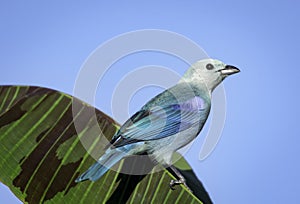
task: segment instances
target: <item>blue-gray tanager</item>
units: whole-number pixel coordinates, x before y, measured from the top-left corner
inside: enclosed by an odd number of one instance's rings
[[[171,188],[177,184],[183,184],[187,187],[184,177],[171,165],[171,157],[174,151],[178,150],[192,141],[199,133],[203,127],[208,117],[211,106],[211,95],[216,86],[222,82],[227,76],[239,72],[239,69],[233,66],[227,65],[218,60],[209,59],[205,59],[197,62],[190,67],[176,85],[166,90],[155,97],[147,103],[136,113],[131,118],[125,122],[113,137],[111,143],[112,144],[98,160],[98,161],[77,179],[76,182],[87,180],[95,181],[105,174],[111,167],[126,156],[144,154],[148,154],[153,161],[161,163],[164,166],[169,166],[175,172],[179,179],[170,183]]]

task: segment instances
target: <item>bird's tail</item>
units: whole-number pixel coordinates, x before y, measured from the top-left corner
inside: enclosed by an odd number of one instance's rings
[[[108,149],[105,154],[101,157],[100,157],[98,161],[94,164],[85,172],[75,180],[76,183],[87,180],[95,181],[97,180],[107,172],[110,168],[128,154],[127,153],[116,148],[114,149]]]

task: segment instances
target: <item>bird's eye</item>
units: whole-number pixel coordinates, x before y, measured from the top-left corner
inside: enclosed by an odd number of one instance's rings
[[[206,69],[209,70],[215,69],[214,68],[214,66],[213,65],[209,63],[209,64],[206,65]]]

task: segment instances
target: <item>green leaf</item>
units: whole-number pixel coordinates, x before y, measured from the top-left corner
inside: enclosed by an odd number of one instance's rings
[[[177,186],[173,192],[169,187],[170,180],[174,178],[170,172],[165,170],[150,174],[152,166],[145,166],[150,173],[146,175],[130,175],[118,173],[112,170],[108,171],[101,179],[95,182],[88,181],[80,183],[75,183],[76,178],[95,162],[85,148],[100,155],[99,146],[105,145],[99,141],[103,134],[109,141],[118,128],[118,124],[102,112],[75,98],[63,93],[49,89],[37,87],[13,86],[0,86],[0,181],[9,187],[14,194],[23,202],[30,203],[118,203],[199,203],[199,192],[204,191],[209,200],[208,195],[185,160],[181,158],[178,163],[178,168],[185,167],[180,171],[187,176],[187,182],[193,190],[194,195],[181,186]],[[123,160],[116,165],[118,169],[134,167],[138,162],[135,157]],[[76,103],[79,108],[73,117],[72,110],[72,103]],[[80,140],[83,136],[91,142],[84,147]],[[97,127],[101,128],[102,134],[97,133]],[[75,128],[74,121],[81,125]],[[95,113],[96,121],[91,119]]]

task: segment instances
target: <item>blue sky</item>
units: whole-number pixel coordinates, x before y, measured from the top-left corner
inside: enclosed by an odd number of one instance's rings
[[[188,37],[202,47],[210,57],[220,59],[226,63],[238,66],[242,72],[225,80],[227,115],[221,140],[211,155],[203,161],[199,161],[198,157],[201,144],[201,138],[195,142],[187,157],[206,187],[215,203],[299,203],[300,178],[299,149],[300,142],[298,125],[300,99],[297,82],[300,78],[299,63],[300,37],[299,22],[299,1],[218,1],[213,1],[165,2],[153,1],[149,2],[133,1],[120,2],[114,1],[103,3],[96,1],[83,2],[61,1],[42,2],[36,1],[27,2],[15,1],[2,2],[0,9],[0,85],[12,84],[37,85],[55,89],[72,94],[77,75],[86,58],[103,42],[123,33],[141,29],[160,29],[172,31]],[[150,54],[148,55],[137,55],[131,59],[136,62],[132,67],[152,64],[160,64],[172,68],[179,73],[183,73],[186,68],[183,63],[164,55]],[[130,103],[130,113],[136,111],[141,105],[161,90],[155,88],[141,90]],[[110,94],[110,88],[99,86],[104,95],[97,94],[96,107],[111,115],[109,99],[102,97]],[[9,196],[9,192],[1,183],[0,190],[0,203],[20,203],[13,196]],[[126,59],[115,68],[124,66],[124,70],[130,71],[131,67],[126,67]],[[116,78],[120,77],[120,73],[116,72]]]

